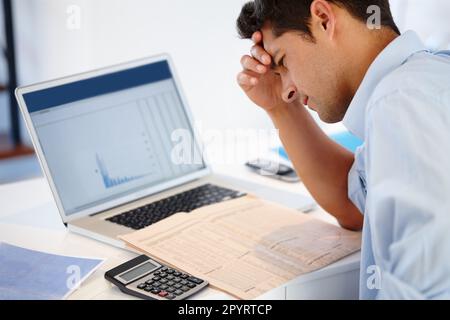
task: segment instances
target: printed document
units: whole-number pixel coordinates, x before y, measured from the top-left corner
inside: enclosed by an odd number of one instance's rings
[[[272,289],[276,288],[301,275],[321,268],[359,250],[361,243],[360,233],[349,231],[298,212],[251,196],[247,196],[198,209],[190,213],[178,213],[140,231],[121,237],[130,246],[156,259],[178,268],[186,272],[208,280],[212,286],[241,299],[253,299]]]

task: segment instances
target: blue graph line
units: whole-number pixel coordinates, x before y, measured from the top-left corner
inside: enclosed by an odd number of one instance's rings
[[[110,177],[108,170],[104,162],[98,154],[96,154],[96,162],[103,180],[104,185],[107,189],[111,188],[133,181],[140,179],[146,176],[148,175],[133,176],[129,177],[130,176],[118,177]]]

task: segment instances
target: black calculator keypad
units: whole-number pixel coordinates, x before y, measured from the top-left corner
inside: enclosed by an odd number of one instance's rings
[[[145,289],[147,285],[144,283],[142,283],[138,285],[138,289]]]
[[[189,277],[186,279],[197,284],[199,284],[203,283],[203,280],[199,279],[195,277]]]
[[[136,287],[139,289],[169,300],[175,299],[176,297],[184,294],[195,288],[204,281],[200,279],[167,267],[162,267],[157,271],[152,273],[149,279],[143,283],[141,283]]]
[[[151,290],[151,293],[156,294],[160,293],[162,291],[159,289],[155,288]]]

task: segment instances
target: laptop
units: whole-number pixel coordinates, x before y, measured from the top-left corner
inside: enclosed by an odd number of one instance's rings
[[[166,54],[16,89],[16,96],[43,171],[51,189],[63,222],[71,231],[120,247],[125,245],[118,237],[149,226],[178,212],[190,212],[201,207],[241,197],[249,193],[296,209],[307,210],[314,206],[314,200],[300,195],[278,190],[250,182],[214,174],[202,155],[200,142],[189,107],[181,89],[171,58]],[[179,137],[191,138],[188,152],[179,152]]]

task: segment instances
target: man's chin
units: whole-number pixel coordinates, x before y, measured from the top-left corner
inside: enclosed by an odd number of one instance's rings
[[[324,109],[317,106],[314,102],[310,100],[309,102],[310,102],[307,106],[310,110],[318,114],[319,117],[322,122],[329,124],[334,124],[342,121],[342,120],[344,116],[334,114],[334,110],[328,111],[324,110]]]
[[[328,124],[333,124],[341,122],[343,120],[343,116],[339,116],[333,115],[327,113],[323,113],[319,111],[312,109],[310,109],[317,113],[321,121]]]

